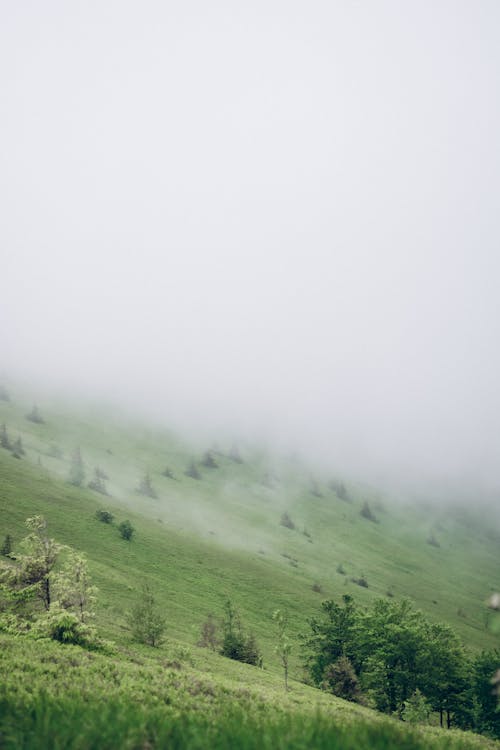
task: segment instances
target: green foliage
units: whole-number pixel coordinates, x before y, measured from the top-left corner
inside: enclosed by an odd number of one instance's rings
[[[77,445],[72,455],[68,480],[73,486],[79,487],[83,485],[85,478],[85,468],[80,449]]]
[[[68,554],[63,566],[53,577],[53,585],[54,597],[62,609],[71,611],[81,623],[87,623],[95,617],[94,607],[96,602],[97,588],[92,585],[88,569],[88,564],[85,555],[71,550]]]
[[[256,640],[253,634],[246,635],[243,630],[239,614],[229,599],[225,602],[222,629],[223,627],[223,639],[220,651],[220,654],[234,660],[254,665],[262,665],[262,658]]]
[[[119,524],[118,529],[120,535],[123,539],[130,542],[134,533],[134,529],[130,521],[126,519]]]
[[[360,700],[360,694],[359,681],[354,668],[351,662],[345,655],[339,657],[336,661],[325,668],[323,679],[322,687],[337,696],[347,700],[355,702]]]
[[[431,711],[431,707],[425,697],[418,688],[414,692],[404,703],[404,707],[402,713],[402,720],[411,724],[424,724],[428,723]]]
[[[149,586],[145,584],[140,598],[127,617],[128,626],[132,633],[134,639],[137,641],[153,647],[157,647],[162,643],[165,630],[166,630],[166,621],[158,609],[154,595]]]
[[[114,515],[109,511],[102,509],[96,510],[96,518],[101,522],[107,524],[112,524],[114,520]]]
[[[95,628],[84,622],[74,613],[62,607],[54,606],[41,617],[37,619],[30,633],[36,637],[45,637],[64,644],[78,645],[87,648],[94,648],[100,645]]]

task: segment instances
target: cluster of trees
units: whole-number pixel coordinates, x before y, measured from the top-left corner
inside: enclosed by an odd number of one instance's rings
[[[8,561],[0,561],[0,629],[16,632],[30,632],[35,635],[49,637],[56,640],[89,646],[98,644],[95,630],[92,626],[97,589],[91,583],[85,556],[68,547],[58,543],[48,535],[46,520],[41,516],[37,515],[25,520],[29,532],[20,545],[22,551],[13,555],[10,542]],[[62,554],[63,559],[56,571],[56,564]]]
[[[311,680],[317,686],[349,700],[372,703],[378,710],[405,718],[405,711],[438,712],[442,723],[489,733],[500,738],[500,714],[496,712],[496,699],[492,692],[491,677],[500,662],[500,652],[492,651],[473,656],[467,653],[452,629],[447,625],[432,623],[407,600],[392,602],[380,598],[368,609],[359,609],[350,595],[344,595],[341,605],[329,600],[322,603],[322,616],[310,620],[310,632],[303,637],[305,664]]]
[[[127,541],[131,541],[132,537],[135,532],[135,530],[130,521],[127,519],[118,524],[118,531],[121,537]],[[114,523],[114,515],[108,510],[101,509],[96,512],[96,518],[103,523],[113,525]]]

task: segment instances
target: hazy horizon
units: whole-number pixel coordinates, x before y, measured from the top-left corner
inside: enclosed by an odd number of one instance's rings
[[[499,4],[492,1],[403,4],[395,2],[254,3],[250,6],[105,1],[81,6],[62,2],[3,4],[0,31],[1,86],[0,372],[60,391],[121,403],[179,428],[263,437],[362,476],[463,478],[489,489],[500,488],[500,211],[500,102]]]

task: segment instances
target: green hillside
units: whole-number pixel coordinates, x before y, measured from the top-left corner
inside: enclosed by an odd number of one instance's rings
[[[42,654],[35,641],[29,644],[29,653],[19,639],[2,634],[2,664],[19,707],[36,700],[22,676],[32,670],[39,686],[50,675],[50,690],[55,696],[68,660],[73,660],[71,687],[83,694],[88,688],[91,667],[99,672],[98,689],[130,701],[146,679],[156,708],[166,689],[176,710],[193,702],[214,705],[230,703],[244,709],[248,702],[275,707],[279,715],[320,709],[338,720],[380,722],[379,715],[304,685],[298,638],[325,599],[351,593],[362,605],[378,597],[410,597],[431,619],[451,624],[467,646],[475,650],[497,646],[497,639],[485,626],[487,596],[498,587],[498,532],[456,509],[437,512],[390,501],[371,489],[345,482],[337,473],[311,476],[311,470],[297,459],[280,457],[250,445],[189,445],[166,430],[153,429],[133,420],[37,402],[43,424],[26,419],[33,402],[11,393],[11,401],[0,401],[0,422],[5,424],[11,443],[20,437],[26,454],[17,459],[10,450],[0,450],[0,540],[10,533],[16,546],[25,534],[24,519],[38,513],[47,519],[51,536],[87,554],[93,580],[98,587],[97,624],[100,635],[115,642],[113,654],[92,655],[91,665],[77,648],[52,645]],[[239,610],[246,629],[254,633],[263,653],[264,669],[239,664],[197,646],[201,625],[210,612],[219,617],[228,596]],[[133,643],[125,619],[145,581],[151,586],[167,620],[167,643],[156,651]],[[271,615],[277,607],[288,612],[292,650],[291,661],[292,690],[285,696]],[[88,484],[97,466],[105,473],[108,496],[68,483],[72,457],[79,446]],[[132,542],[122,540],[115,524],[128,517],[136,530]],[[147,471],[157,497],[149,498],[136,491]],[[96,511],[105,508],[113,513],[117,522],[111,526],[97,521]],[[202,478],[189,478],[184,472],[194,460]],[[376,520],[360,515],[365,502]],[[216,467],[204,466],[207,450]],[[365,579],[367,588],[351,579]],[[173,477],[162,476],[167,466]]]

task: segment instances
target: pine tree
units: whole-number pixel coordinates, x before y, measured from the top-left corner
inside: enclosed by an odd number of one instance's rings
[[[94,476],[92,480],[88,483],[88,487],[94,491],[104,495],[108,495],[102,472],[96,467],[94,471]]]
[[[70,469],[68,479],[69,483],[73,485],[78,487],[82,485],[85,479],[85,469],[81,454],[79,446],[78,448],[77,446],[72,455]]]
[[[155,499],[157,498],[157,494],[153,487],[151,480],[150,473],[146,472],[140,481],[137,490],[139,494]]]
[[[41,415],[36,404],[34,404],[32,409],[30,413],[26,415],[26,419],[34,423],[40,424],[44,424],[44,420]]]
[[[147,584],[143,589],[141,597],[128,616],[128,624],[133,636],[135,640],[153,647],[157,647],[161,644],[166,627],[165,619],[159,612],[153,592]]]

